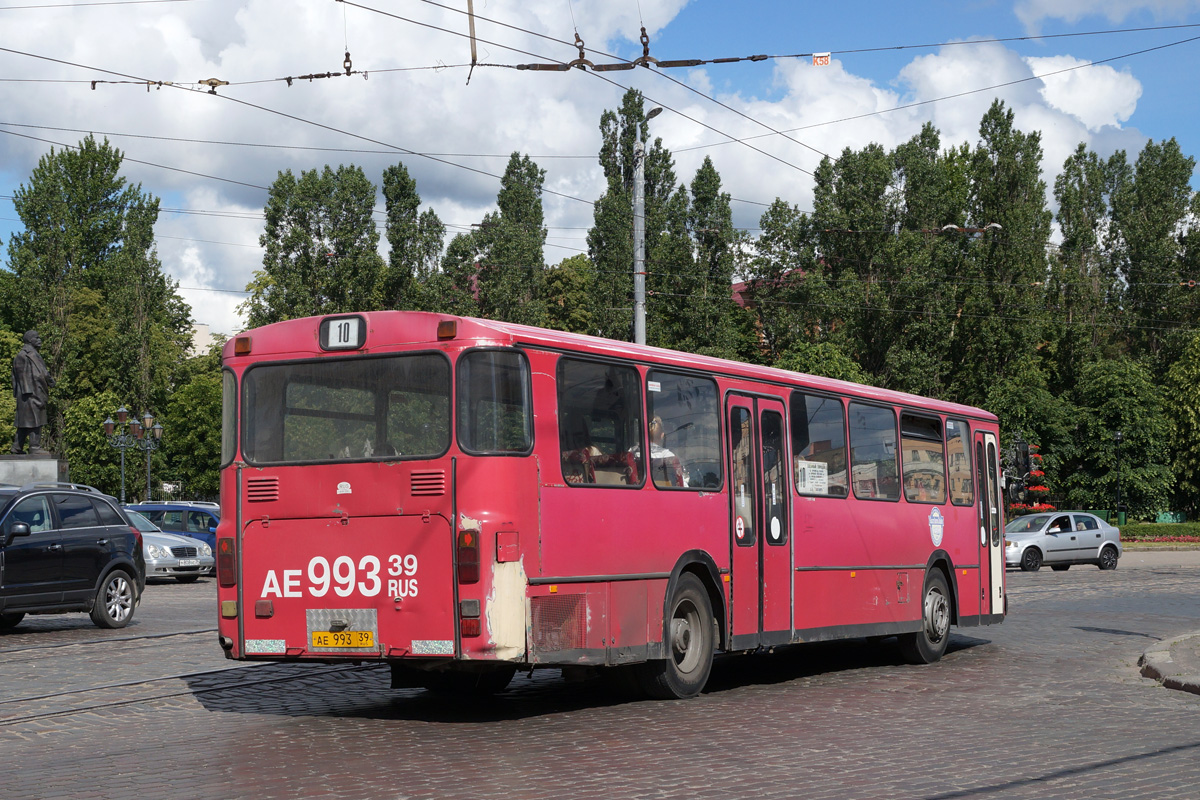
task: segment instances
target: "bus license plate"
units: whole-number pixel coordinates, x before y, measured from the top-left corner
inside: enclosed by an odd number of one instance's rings
[[[180,559],[178,563],[178,567],[190,567],[199,565],[199,559]]]
[[[311,634],[313,648],[361,648],[374,646],[374,637],[372,631],[346,631],[328,632],[316,631]]]

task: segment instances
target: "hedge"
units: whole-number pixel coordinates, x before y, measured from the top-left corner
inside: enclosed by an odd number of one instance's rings
[[[1120,539],[1125,542],[1146,541],[1171,542],[1200,542],[1200,522],[1187,522],[1185,523],[1131,523],[1120,527]]]

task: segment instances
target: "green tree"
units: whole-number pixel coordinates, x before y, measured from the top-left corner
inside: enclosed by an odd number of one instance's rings
[[[177,293],[177,285],[163,273],[154,246],[153,229],[158,213],[158,200],[120,177],[122,152],[89,136],[76,149],[53,150],[39,161],[27,184],[19,187],[13,201],[25,229],[12,236],[9,247],[11,273],[3,282],[5,323],[15,332],[36,327],[43,337],[42,355],[57,384],[52,391],[49,424],[43,434],[48,447],[62,451],[70,445],[62,439],[67,413],[74,402],[97,391],[111,390],[143,407],[162,407],[190,336],[190,312]]]
[[[1046,206],[1046,186],[1040,177],[1042,152],[1039,133],[1016,130],[1012,111],[996,100],[980,122],[980,141],[971,154],[967,223],[974,227],[1002,225],[1000,232],[985,234],[977,241],[962,240],[963,262],[971,268],[964,281],[962,312],[971,322],[957,327],[954,347],[959,355],[951,380],[955,398],[981,404],[996,376],[1030,368],[1039,342],[1043,340],[1045,325],[1041,289],[1048,272],[1046,248],[1053,216]]]
[[[587,255],[579,254],[565,259],[557,265],[547,270],[545,280],[545,299],[547,315],[546,326],[553,329],[578,333],[591,333],[593,329],[592,295],[594,288],[594,273]]]
[[[1062,234],[1062,242],[1052,260],[1046,295],[1048,307],[1047,338],[1051,346],[1046,349],[1056,386],[1063,390],[1072,386],[1082,365],[1114,354],[1112,333],[1120,303],[1120,284],[1105,246],[1109,224],[1108,199],[1111,184],[1109,166],[1082,144],[1066,161],[1063,170],[1055,181],[1055,196],[1059,204],[1057,218]]]
[[[1181,356],[1168,370],[1164,394],[1164,411],[1170,427],[1169,448],[1171,463],[1175,480],[1173,508],[1189,510],[1193,515],[1200,509],[1200,334],[1195,334]]]
[[[1059,475],[1069,506],[1079,508],[1107,508],[1116,502],[1118,479],[1122,502],[1135,518],[1146,518],[1166,509],[1172,482],[1169,447],[1170,425],[1164,413],[1162,392],[1148,369],[1126,357],[1090,363],[1082,369],[1072,398],[1079,411],[1075,431],[1075,457]],[[1122,433],[1119,467],[1114,434]]]
[[[486,215],[475,235],[475,242],[480,255],[480,267],[476,277],[481,314],[486,318],[539,326],[545,322],[546,312],[542,296],[545,266],[543,252],[546,236],[541,198],[545,174],[529,157],[514,152],[510,157],[497,198],[499,210]]]
[[[629,341],[633,340],[633,183],[635,172],[634,150],[638,135],[646,143],[649,132],[642,93],[632,88],[625,93],[618,111],[605,110],[600,119],[601,144],[599,159],[606,181],[606,190],[595,203],[593,227],[588,232],[588,253],[594,272],[594,335]],[[665,273],[691,259],[691,247],[686,228],[687,194],[678,195],[672,158],[658,137],[646,147],[644,170],[645,224],[645,248],[647,277],[647,342],[670,347],[665,337],[656,331],[656,304],[665,293],[678,291],[678,286]]]
[[[383,176],[383,192],[386,208],[386,236],[389,247],[389,255],[382,283],[383,308],[426,310],[426,304],[432,300],[426,292],[437,271],[446,228],[434,210],[419,211],[421,201],[416,189],[416,182],[401,163],[386,169]]]
[[[219,496],[219,473],[221,449],[222,403],[221,349],[223,342],[217,342],[206,354],[190,359],[177,389],[173,392],[162,419],[165,430],[162,448],[166,472],[158,472],[157,486],[164,480],[182,481],[187,496],[212,499]]]
[[[1125,166],[1123,152],[1115,155],[1112,170],[1112,221],[1114,236],[1113,258],[1126,287],[1124,308],[1134,321],[1127,334],[1132,356],[1147,354],[1153,359],[1155,375],[1160,378],[1186,345],[1187,335],[1177,329],[1184,323],[1178,312],[1188,304],[1180,270],[1183,249],[1179,234],[1181,227],[1195,228],[1195,224],[1188,224],[1188,212],[1195,202],[1190,183],[1196,159],[1182,154],[1176,141],[1171,139],[1160,143],[1149,142],[1139,155],[1132,171]]]
[[[257,270],[247,288],[250,295],[241,306],[250,327],[297,317],[382,308],[384,263],[378,252],[379,235],[373,219],[376,189],[359,167],[341,165],[336,171],[326,165],[322,171],[304,171],[297,180],[290,170],[281,172],[271,186],[265,210],[265,231],[259,239],[265,250],[262,270]]]

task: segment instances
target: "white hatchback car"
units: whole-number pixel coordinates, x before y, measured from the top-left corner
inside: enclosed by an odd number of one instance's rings
[[[1005,528],[1005,558],[1007,567],[1018,567],[1025,571],[1037,571],[1044,563],[1057,571],[1067,570],[1073,564],[1094,564],[1103,570],[1115,570],[1122,552],[1118,529],[1093,514],[1072,511],[1033,514],[1019,517],[1009,522]]]

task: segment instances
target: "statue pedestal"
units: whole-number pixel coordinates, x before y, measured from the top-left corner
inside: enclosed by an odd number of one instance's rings
[[[67,481],[69,474],[67,461],[49,454],[43,455],[0,455],[0,483],[21,486],[31,483],[47,483]]]

